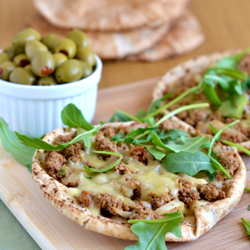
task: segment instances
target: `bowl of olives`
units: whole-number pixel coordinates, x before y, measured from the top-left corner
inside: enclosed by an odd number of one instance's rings
[[[94,115],[97,96],[98,84],[101,77],[102,67],[102,63],[99,57],[93,53],[88,46],[88,42],[86,34],[80,30],[75,29],[69,32],[65,38],[61,38],[54,34],[48,34],[43,37],[35,30],[30,27],[16,34],[13,38],[10,46],[0,51],[0,117],[3,117],[9,124],[11,129],[34,137],[40,136],[56,128],[63,127],[60,115],[61,110],[69,103],[75,104],[83,113],[87,121],[91,122]]]

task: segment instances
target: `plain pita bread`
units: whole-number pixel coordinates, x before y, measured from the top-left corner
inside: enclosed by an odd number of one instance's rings
[[[153,29],[147,27],[136,30],[126,31],[128,32],[93,32],[87,31],[85,32],[88,37],[89,45],[93,52],[103,59],[121,59],[130,54],[139,53],[151,47],[155,44],[167,33],[170,28],[170,24],[165,24]],[[64,37],[71,29],[66,29],[58,28],[54,26],[49,23],[42,17],[38,14],[29,17],[26,21],[27,25],[32,27],[37,30],[43,35],[50,33],[54,33]]]
[[[161,41],[151,48],[139,54],[126,57],[127,60],[136,61],[153,61],[162,60],[167,58],[177,56],[189,52],[197,47],[203,42],[205,38],[198,21],[194,15],[188,12],[184,13],[178,20],[174,22],[173,26],[169,32],[165,34]]]
[[[190,1],[191,0],[114,0],[102,0],[98,1],[84,0],[57,0],[53,1],[47,0],[34,0],[35,7],[49,22],[56,26],[63,28],[76,28],[95,31],[97,30],[104,31],[118,31],[141,28],[145,26],[156,27],[171,22],[180,16],[185,10]]]
[[[191,59],[177,66],[165,73],[165,74],[155,87],[153,91],[153,101],[163,96],[163,93],[166,87],[166,86],[170,86],[170,89],[176,87],[179,79],[187,78],[187,79],[193,75],[197,74],[201,74],[208,68],[217,61],[222,58],[226,56],[232,55],[240,51],[228,51],[206,55]],[[188,124],[181,120],[177,117],[173,116],[170,121],[177,123],[177,124],[181,123],[188,133],[197,133],[194,127]],[[245,141],[238,144],[250,150],[250,141]],[[167,109],[164,113],[168,113]]]
[[[75,198],[67,194],[68,188],[51,177],[43,170],[42,165],[44,161],[45,154],[43,150],[36,150],[33,160],[33,177],[35,181],[39,183],[41,189],[45,196],[52,204],[56,208],[65,215],[81,225],[85,226],[85,229],[111,236],[123,239],[134,240],[138,240],[137,236],[132,233],[128,224],[119,220],[111,219],[101,216],[97,216],[93,214],[86,208],[80,206]],[[218,144],[213,147],[213,152],[224,154],[229,151],[235,152],[238,165],[238,169],[232,179],[226,181],[228,188],[227,197],[224,199],[209,203],[205,205],[199,206],[194,209],[194,217],[190,220],[183,220],[180,227],[182,232],[182,237],[178,238],[168,232],[165,237],[167,241],[190,241],[196,239],[209,230],[220,220],[232,210],[236,206],[240,199],[244,190],[246,178],[246,171],[244,163],[235,148],[223,146]],[[57,136],[61,134],[74,134],[76,129],[67,128],[62,129],[57,129],[47,134],[44,139],[46,142],[52,143]],[[130,122],[122,124],[129,126]],[[115,123],[114,126],[117,126],[122,123]]]

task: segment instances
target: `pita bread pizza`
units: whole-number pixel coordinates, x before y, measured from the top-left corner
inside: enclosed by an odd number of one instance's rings
[[[243,147],[250,148],[250,92],[249,88],[250,56],[247,49],[242,51],[230,51],[218,53],[191,59],[174,68],[166,73],[154,89],[153,94],[153,100],[161,98],[167,93],[172,93],[171,97],[167,99],[163,105],[168,106],[167,109],[161,108],[166,112],[176,109],[184,105],[205,102],[210,102],[210,107],[182,112],[172,117],[172,121],[186,125],[189,132],[196,133],[202,133],[214,135],[214,133],[233,121],[240,120],[237,124],[233,125],[232,129],[228,128],[221,134],[221,140],[231,145],[232,143],[237,144],[240,151],[244,150]]]
[[[125,249],[166,249],[165,241],[190,241],[198,238],[209,230],[236,206],[242,195],[245,186],[246,174],[245,166],[236,148],[223,145],[215,140],[203,135],[193,136],[182,130],[178,129],[178,124],[168,120],[168,115],[151,124],[136,122],[117,122],[94,126],[87,122],[74,105],[70,104],[61,112],[64,123],[73,127],[57,129],[47,134],[43,140],[39,138],[31,138],[17,133],[18,138],[24,145],[32,145],[37,148],[33,160],[32,172],[34,180],[38,182],[44,195],[53,205],[57,209],[65,215],[89,230],[118,238],[138,241],[134,245]]]

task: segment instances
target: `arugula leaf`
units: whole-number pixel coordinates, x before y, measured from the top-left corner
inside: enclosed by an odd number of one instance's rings
[[[237,65],[241,58],[243,58],[245,55],[246,54],[250,51],[250,48],[246,48],[246,49],[235,55],[231,56],[225,57],[219,60],[216,64],[217,68],[218,67],[226,68],[235,69]]]
[[[230,117],[234,118],[241,119],[246,105],[248,101],[247,97],[244,95],[233,95],[226,98],[225,98],[218,110],[219,111],[220,111],[222,116],[225,117]]]
[[[235,79],[237,80],[234,80],[230,82],[229,83],[230,87],[228,91],[226,91],[230,94],[243,95],[245,90],[244,82],[243,84],[239,79]]]
[[[86,121],[80,109],[79,109],[73,104],[69,104],[62,110],[61,114],[61,118],[64,124],[72,128],[82,128],[88,131],[89,130],[93,129],[94,127],[93,125]]]
[[[156,100],[152,103],[151,104],[148,110],[148,114],[150,114],[158,110],[161,106],[161,102],[173,96],[173,92],[168,92],[167,94],[160,98]]]
[[[195,175],[202,170],[206,170],[207,171],[211,174],[215,172],[216,169],[215,169],[211,163],[210,159],[207,155],[200,151],[194,153],[185,152],[173,153],[168,154],[163,160],[163,165],[166,170],[173,173],[185,173],[190,176],[194,176]]]
[[[181,235],[180,224],[183,218],[183,214],[179,212],[174,212],[176,213],[164,214],[168,217],[162,219],[148,220],[129,220],[128,223],[133,224],[130,229],[139,237],[139,241],[132,245],[125,248],[125,250],[154,250],[156,249],[167,250],[165,242],[165,236],[167,232],[171,232],[173,234],[177,237],[181,238],[182,234]]]
[[[163,133],[163,135],[159,134],[159,137],[162,141],[167,140],[176,140],[180,137],[182,136],[183,137],[188,137],[191,135],[186,132],[182,130],[174,129],[170,129],[167,133]]]
[[[216,75],[214,75],[208,74],[210,75],[205,75],[203,79],[204,79],[204,81],[208,83],[214,88],[215,86],[213,83],[214,81],[218,83],[221,87],[223,89],[226,91],[229,91],[230,87],[228,81],[221,77]]]
[[[117,109],[115,109],[116,112],[125,115],[123,116],[127,116],[128,119],[129,117],[129,121],[140,121],[140,119],[135,116],[133,116],[121,110]]]
[[[247,231],[247,234],[250,235],[250,221],[249,223],[246,219],[242,218],[241,219]]]
[[[123,156],[122,155],[122,154],[112,152],[102,151],[93,151],[96,153],[101,154],[105,154],[119,156],[119,159],[110,165],[104,167],[100,169],[96,169],[88,167],[89,166],[84,166],[85,169],[91,171],[91,172],[95,172],[102,173],[107,171],[111,169],[120,163],[121,160]]]
[[[218,131],[214,136],[211,142],[210,146],[208,150],[208,156],[211,156],[212,151],[212,147],[213,147],[215,141],[219,139],[220,139],[221,134],[228,128],[233,126],[235,124],[239,122],[239,120],[237,120],[227,125]]]
[[[97,127],[94,127],[93,129],[86,132],[75,137],[75,138],[68,142],[63,144],[58,144],[55,146],[54,146],[39,138],[32,138],[25,135],[23,135],[17,132],[15,132],[20,141],[20,143],[28,146],[31,147],[38,149],[53,151],[59,151],[64,149],[77,142],[82,140],[87,148],[90,148],[91,146],[90,138],[93,133],[97,131],[100,127],[101,126]]]
[[[209,124],[210,127],[213,133],[216,134],[218,132],[216,128],[211,124]],[[219,141],[219,139],[215,140],[218,141]]]
[[[208,175],[209,179],[212,183],[213,182],[216,176],[216,172],[215,172],[211,174],[209,172]]]
[[[161,160],[163,159],[161,158],[164,158],[166,154],[159,149],[152,145],[141,145],[143,146],[156,158],[154,159]]]
[[[184,144],[176,144],[176,143],[171,141],[166,144],[163,144],[159,137],[158,137],[156,133],[153,133],[152,136],[152,142],[156,145],[160,147],[171,151],[176,153],[182,151],[193,153],[199,151],[200,147],[205,144],[210,143],[210,139],[208,137],[200,136],[195,137],[191,138],[181,136],[181,142]]]
[[[32,160],[35,150],[34,148],[28,146],[22,145],[19,141],[18,137],[16,135],[13,131],[9,129],[9,125],[5,121],[3,118],[0,118],[0,136],[3,146],[7,152],[10,152],[16,159],[16,160],[25,165],[32,165]],[[29,169],[30,171],[30,166]]]
[[[245,190],[249,192],[250,192],[250,188],[246,187],[245,186]]]
[[[215,90],[215,86],[213,82],[214,81],[208,80],[203,80],[202,82],[202,86],[203,92],[207,97],[214,105],[218,107],[219,106],[221,105],[221,102]]]
[[[120,112],[116,112],[110,119],[108,122],[110,123],[117,122],[122,122],[131,121],[130,118],[126,115]]]
[[[143,143],[147,142],[151,140],[151,136],[147,137],[148,138],[137,139],[136,136],[141,135],[143,135],[144,132],[153,130],[157,129],[154,127],[151,127],[147,128],[138,128],[137,130],[133,130],[128,134],[124,137],[124,133],[121,133],[117,135],[112,137],[110,140],[111,141],[117,141],[119,143],[123,141],[128,145],[132,143],[135,144]]]
[[[214,71],[216,74],[228,76],[233,78],[242,80],[246,80],[247,76],[242,72],[238,70],[234,69],[226,68],[210,68],[209,70],[208,68],[207,74],[210,74],[208,73],[213,72],[214,75]]]
[[[219,170],[223,173],[224,173],[224,174],[228,179],[232,178],[231,176],[226,170],[217,160],[210,156],[209,157],[213,166],[214,167]]]
[[[224,140],[223,143],[224,144],[235,147],[244,153],[248,155],[250,155],[250,150],[247,149],[237,144],[230,141]]]
[[[140,109],[136,115],[134,116],[139,119],[140,119],[144,118],[147,114],[147,113],[144,109]]]
[[[84,177],[87,179],[92,179],[92,177],[86,176],[84,172]]]
[[[172,106],[176,103],[178,102],[186,96],[191,93],[196,92],[201,88],[201,84],[200,84],[197,86],[193,87],[189,89],[177,96],[177,97],[166,104],[160,107],[160,108],[153,112],[148,114],[144,119],[149,119],[147,118],[153,117]],[[180,112],[182,112],[181,110]]]

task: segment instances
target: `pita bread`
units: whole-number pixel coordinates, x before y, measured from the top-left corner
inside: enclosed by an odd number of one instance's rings
[[[181,16],[178,20],[174,22],[173,26],[169,32],[165,34],[161,41],[151,48],[139,54],[126,57],[127,60],[136,61],[152,61],[163,60],[167,58],[177,56],[182,54],[187,53],[197,47],[203,42],[205,38],[198,21],[194,15],[189,12],[187,12]]]
[[[185,78],[187,81],[191,77],[195,75],[199,75],[203,73],[203,72],[217,61],[222,58],[226,56],[233,55],[239,51],[226,51],[219,53],[214,53],[210,55],[201,56],[187,61],[177,66],[166,73],[158,83],[155,87],[153,91],[153,101],[161,97],[163,93],[167,86],[171,89],[176,88],[180,79],[183,79],[181,84],[185,83]],[[186,130],[191,133],[196,133],[196,129],[192,126],[179,119],[178,117],[172,117],[172,121],[179,123],[186,124]],[[250,142],[242,133],[243,138],[246,138],[242,142],[238,143],[240,145],[250,150]],[[237,133],[237,130],[228,130],[223,133],[233,134],[232,135]],[[218,129],[221,124],[219,123],[215,123],[212,125],[218,125]],[[204,131],[201,129],[201,133],[208,133],[208,131]],[[164,111],[167,112],[169,111]]]
[[[41,189],[45,196],[52,204],[56,208],[65,215],[81,225],[85,226],[85,229],[119,238],[133,240],[138,240],[137,236],[130,230],[128,223],[115,218],[109,218],[91,213],[88,208],[80,206],[77,200],[67,192],[68,188],[46,173],[42,166],[45,158],[45,154],[43,150],[36,150],[33,160],[33,177],[35,181],[39,183]],[[246,177],[246,170],[243,162],[236,149],[231,147],[227,147],[220,144],[214,145],[213,152],[220,153],[225,156],[229,152],[234,152],[235,160],[238,168],[232,179],[226,180],[225,184],[228,188],[226,198],[213,202],[208,203],[194,208],[194,216],[191,218],[185,217],[181,224],[182,237],[178,238],[170,233],[166,233],[166,241],[190,241],[196,239],[206,232],[210,229],[236,206],[240,199],[244,190]],[[57,129],[47,134],[43,139],[51,144],[58,135],[74,134],[76,129],[66,128],[63,129]],[[116,123],[112,126],[117,126],[120,124],[128,126],[131,125],[131,121],[127,123]]]
[[[190,1],[191,0],[156,0],[158,1],[150,0],[104,0],[98,1],[84,0],[77,0],[73,1],[69,0],[59,0],[55,1],[45,0],[42,1],[38,0],[34,0],[35,7],[51,24],[63,28],[76,28],[94,31],[98,30],[101,31],[118,31],[141,28],[149,25],[153,28],[168,23],[177,18],[183,13]]]
[[[159,41],[168,31],[170,27],[170,24],[165,24],[156,28],[150,28],[146,27],[136,30],[132,30],[124,32],[94,32],[86,31],[87,37],[88,35],[89,45],[93,52],[103,59],[120,59],[130,54],[139,53],[151,47]],[[39,15],[38,14],[31,17],[27,18],[26,22],[28,26],[30,26],[37,30],[43,35],[50,33],[55,33],[61,36],[65,36],[71,29],[66,29],[58,28],[52,25]]]

